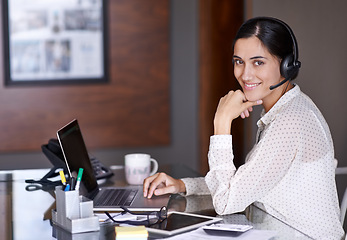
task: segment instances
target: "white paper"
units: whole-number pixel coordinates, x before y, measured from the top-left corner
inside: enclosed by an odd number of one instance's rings
[[[267,240],[272,238],[276,236],[276,232],[273,231],[263,230],[252,229],[246,232],[236,236],[220,236],[207,234],[203,229],[204,228],[199,228],[199,229],[189,232],[177,235],[166,239],[179,240],[195,240],[216,239],[228,239],[249,240],[255,240],[253,239],[262,240]]]
[[[229,232],[245,232],[253,228],[253,226],[249,225],[231,224],[217,224],[219,223],[208,226],[204,226],[203,229],[210,230],[224,231]]]

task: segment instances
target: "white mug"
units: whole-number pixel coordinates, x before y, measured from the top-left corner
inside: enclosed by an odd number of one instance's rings
[[[139,185],[143,184],[143,180],[148,177],[156,173],[158,169],[158,162],[154,159],[148,154],[140,153],[132,153],[134,154],[129,154],[125,155],[125,176],[128,183],[132,185]],[[151,172],[150,170],[151,166],[151,162],[153,163],[153,168]]]

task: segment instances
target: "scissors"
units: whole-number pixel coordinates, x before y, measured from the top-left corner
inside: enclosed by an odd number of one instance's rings
[[[48,191],[55,189],[56,186],[62,185],[60,181],[55,181],[55,182],[45,179],[38,180],[28,179],[30,180],[25,180],[26,183],[30,183],[24,188],[28,191],[35,191],[39,190]]]

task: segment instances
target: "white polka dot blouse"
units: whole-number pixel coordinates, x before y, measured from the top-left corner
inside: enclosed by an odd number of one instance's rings
[[[182,179],[186,185],[187,195],[194,194],[211,194],[215,210],[219,214],[230,214],[242,211],[252,203],[259,204],[264,210],[272,215],[315,239],[341,239],[344,234],[339,218],[340,211],[335,182],[335,164],[333,143],[329,128],[323,116],[310,98],[300,91],[298,84],[281,97],[277,102],[266,114],[263,110],[261,119],[257,122],[258,128],[256,144],[247,156],[245,163],[237,171],[234,165],[233,160],[232,135],[217,135],[211,136],[208,156],[210,169],[205,178],[198,178]]]

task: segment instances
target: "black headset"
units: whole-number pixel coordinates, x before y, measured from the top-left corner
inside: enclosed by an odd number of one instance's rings
[[[292,40],[293,46],[293,52],[282,59],[280,67],[280,72],[281,74],[285,79],[276,85],[270,86],[270,90],[272,90],[282,85],[286,82],[295,78],[299,71],[300,66],[301,68],[301,63],[298,59],[298,48],[296,39],[294,34],[291,28],[284,22],[283,21],[276,18],[268,17],[257,17],[252,19],[253,20],[271,20],[276,22],[280,24],[286,28],[290,35]]]

